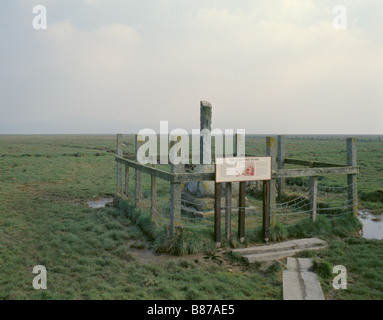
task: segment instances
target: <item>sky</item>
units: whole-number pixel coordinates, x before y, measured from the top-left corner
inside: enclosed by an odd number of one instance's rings
[[[383,1],[367,0],[126,0],[1,0],[0,12],[0,134],[133,133],[149,127],[159,133],[159,121],[169,121],[169,128],[199,129],[200,100],[208,100],[213,106],[213,127],[223,129],[245,129],[246,133],[263,134],[383,134]],[[37,14],[32,11],[36,5],[44,5],[47,13],[47,28],[36,30],[32,23]],[[346,29],[335,28],[334,22],[344,21],[345,16],[333,11],[339,4],[347,10]]]

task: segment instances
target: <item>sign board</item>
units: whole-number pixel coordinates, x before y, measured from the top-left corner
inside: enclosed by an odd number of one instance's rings
[[[216,158],[216,175],[215,179],[216,183],[229,182],[257,181],[271,180],[271,156],[266,156],[264,157],[242,157],[220,158]]]

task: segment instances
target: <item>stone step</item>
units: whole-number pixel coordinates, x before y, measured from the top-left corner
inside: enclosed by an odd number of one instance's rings
[[[311,247],[305,247],[298,249],[293,249],[280,251],[262,252],[253,254],[243,255],[242,256],[245,261],[249,263],[260,262],[271,261],[276,260],[280,260],[285,258],[294,256],[299,252],[306,250],[318,250],[326,248],[325,246],[315,246]]]
[[[307,250],[319,248],[327,248],[327,242],[318,238],[306,238],[302,239],[293,240],[277,243],[265,245],[251,247],[247,248],[233,249],[232,252],[237,253],[241,255],[251,255],[265,253],[285,251],[294,250]]]

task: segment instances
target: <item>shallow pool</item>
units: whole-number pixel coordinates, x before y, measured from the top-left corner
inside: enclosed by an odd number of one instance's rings
[[[383,238],[383,216],[381,215],[375,215],[371,214],[368,210],[360,210],[359,213],[359,217],[358,217],[360,221],[363,225],[363,229],[359,233],[366,239],[375,239],[382,240]]]
[[[113,202],[113,198],[103,198],[98,200],[87,202],[87,205],[91,208],[101,208],[105,207],[108,203],[112,203]]]

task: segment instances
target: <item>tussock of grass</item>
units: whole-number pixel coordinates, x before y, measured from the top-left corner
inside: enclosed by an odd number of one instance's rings
[[[233,262],[242,262],[242,258],[241,254],[240,254],[236,252],[231,252],[230,257]]]
[[[153,241],[157,239],[160,234],[160,230],[157,229],[151,218],[149,214],[144,212],[140,212],[137,208],[126,200],[120,198],[116,198],[114,201],[117,208],[123,212],[130,220],[138,226],[149,239]]]
[[[271,228],[269,234],[269,240],[272,241],[281,241],[288,238],[289,236],[287,228],[283,225],[278,222],[277,221],[276,225]]]
[[[155,246],[155,251],[161,253],[165,253],[182,256],[183,255],[212,251],[216,250],[215,244],[212,240],[212,235],[197,230],[178,229],[175,236],[171,237],[169,234],[160,236],[156,239]]]
[[[154,244],[154,248],[157,253],[164,253],[181,256],[184,255],[216,250],[215,244],[213,240],[213,235],[211,230],[194,230],[179,228],[176,229],[176,233],[174,237],[170,236],[169,231],[164,227],[157,227],[152,220],[150,214],[139,210],[126,199],[116,198],[115,201],[117,208],[120,210],[140,228],[143,232]]]
[[[318,216],[314,223],[311,218],[303,219],[292,225],[285,225],[278,222],[270,228],[269,239],[271,241],[281,241],[289,239],[316,237],[321,237],[328,238],[339,237],[343,238],[355,234],[357,230],[361,229],[362,225],[358,219],[351,215],[342,215],[344,216],[328,217]],[[258,241],[262,239],[262,233],[260,229],[253,235],[252,240]]]
[[[368,192],[360,192],[359,195],[360,199],[364,201],[371,202],[378,202],[383,203],[383,189],[379,189],[374,191]]]
[[[313,271],[317,274],[323,279],[327,280],[334,276],[333,272],[332,274],[333,266],[328,261],[324,261],[316,260],[313,265]]]
[[[315,251],[308,250],[304,250],[302,251],[297,253],[296,257],[299,258],[311,258],[315,257],[316,253]]]

